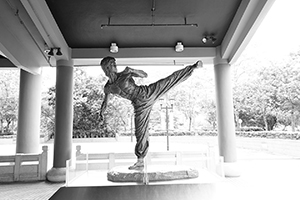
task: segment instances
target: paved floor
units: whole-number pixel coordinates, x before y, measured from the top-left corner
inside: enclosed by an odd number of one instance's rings
[[[241,172],[241,176],[237,178],[226,178],[219,187],[230,195],[227,196],[237,197],[232,199],[270,199],[274,200],[280,199],[299,200],[300,198],[299,186],[300,178],[300,159],[285,155],[274,154],[271,152],[252,150],[239,148],[237,150]],[[48,199],[61,187],[65,185],[62,183],[36,182],[29,183],[18,183],[0,184],[0,200],[35,200]],[[122,146],[123,150],[127,148],[131,149],[134,145],[132,143],[124,142],[119,142],[115,143],[112,141],[108,143],[81,143],[83,148],[90,148],[90,150],[96,147],[109,152],[113,150],[117,151],[115,145]],[[13,144],[0,144],[0,155],[5,148],[6,153],[15,148]],[[45,145],[49,145],[49,157],[50,167],[52,163],[51,150],[52,145],[51,142]],[[188,145],[172,145],[182,149],[192,147],[190,142]],[[157,148],[164,148],[164,143],[153,144]],[[75,149],[77,144],[75,142],[74,147]]]
[[[26,183],[18,183],[0,184],[0,199],[3,200],[46,200],[50,198],[63,184],[61,183],[38,182],[30,182]]]
[[[293,200],[300,199],[299,185],[300,175],[299,169],[300,165],[300,160],[296,159],[272,159],[268,160],[257,160],[247,161],[241,162],[241,168],[243,169],[242,176],[238,178],[226,179],[235,186],[239,192],[243,194],[244,198],[242,199],[265,199],[280,200],[284,199]]]

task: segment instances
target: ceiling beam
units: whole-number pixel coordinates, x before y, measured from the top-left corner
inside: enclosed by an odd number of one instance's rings
[[[0,56],[0,69],[12,68],[16,68],[16,67],[11,61],[4,57]],[[1,56],[1,51],[0,54]]]
[[[234,63],[238,58],[241,54],[250,41],[257,29],[268,12],[275,1],[276,0],[243,0],[240,5],[238,10],[225,36],[221,45],[221,59],[227,59],[230,64]]]
[[[99,65],[99,62],[103,57],[110,56],[114,57],[118,59],[118,64],[123,63],[134,65],[149,65],[153,64],[158,65],[182,65],[187,63],[194,62],[197,60],[201,60],[205,63],[209,64],[213,63],[213,59],[216,55],[216,51],[215,48],[193,48],[187,47],[181,52],[175,52],[174,48],[120,48],[118,53],[113,53],[109,52],[109,48],[82,49],[72,49],[72,57],[74,61],[74,65]]]
[[[49,48],[58,47],[60,48],[63,55],[56,58],[57,59],[64,59],[68,60],[71,59],[71,50],[67,44],[55,20],[52,15],[52,14],[44,0],[40,1],[34,0],[20,0],[27,11],[33,22],[39,31],[43,38]],[[52,65],[56,65],[56,63],[51,63]]]
[[[181,52],[177,52],[173,49],[175,48],[165,47],[167,48],[119,48],[119,49],[118,53],[111,53],[108,48],[73,48],[72,51],[72,58],[102,58],[108,55],[112,55],[116,57],[123,58],[140,58],[138,57],[148,58],[159,57],[157,58],[164,57],[214,57],[216,53],[214,47],[203,47],[199,48],[195,47],[187,47]]]
[[[43,41],[34,25],[27,14],[27,13],[20,2],[12,0],[13,1],[0,1],[0,49],[7,58],[16,66],[30,73],[36,74],[40,74],[40,66],[47,66],[48,64],[47,59],[43,52]]]

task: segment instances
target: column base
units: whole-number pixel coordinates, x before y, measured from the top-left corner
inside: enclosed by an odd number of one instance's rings
[[[225,177],[239,177],[241,175],[240,168],[237,162],[225,162],[223,163],[224,169],[224,173]]]
[[[65,182],[66,178],[66,168],[53,168],[48,171],[46,176],[48,181],[53,182]]]

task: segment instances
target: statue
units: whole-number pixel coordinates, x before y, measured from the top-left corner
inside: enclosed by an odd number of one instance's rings
[[[102,59],[100,64],[105,74],[109,79],[104,87],[104,91],[105,95],[104,100],[101,106],[100,116],[103,120],[103,113],[106,108],[109,94],[114,94],[131,101],[134,109],[135,119],[135,135],[136,139],[135,154],[137,157],[137,161],[134,165],[129,167],[130,170],[143,169],[144,167],[144,159],[147,153],[149,146],[149,139],[148,126],[150,118],[150,113],[155,102],[168,91],[187,79],[192,74],[193,70],[202,66],[202,62],[198,61],[194,64],[174,72],[169,76],[149,85],[141,85],[139,86],[135,84],[133,77],[147,78],[147,73],[142,70],[139,70],[126,67],[124,71],[118,73],[116,63],[116,58],[108,56]]]

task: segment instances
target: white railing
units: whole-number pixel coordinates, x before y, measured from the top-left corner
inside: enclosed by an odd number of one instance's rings
[[[76,148],[76,157],[67,161],[66,187],[74,180],[86,173],[90,170],[94,170],[107,171],[117,166],[129,166],[136,162],[136,157],[134,153],[82,153],[80,144]],[[146,159],[147,165],[184,165],[198,169],[200,168],[205,169],[222,177],[224,177],[223,166],[223,158],[215,155],[215,151],[213,147],[207,146],[206,150],[200,151],[187,151],[177,152],[173,151],[163,152],[148,152]]]
[[[48,147],[43,145],[42,150],[43,150],[41,154],[24,154],[6,155],[0,156],[0,182],[7,182],[26,181],[45,180],[46,178],[47,166],[47,157]]]

